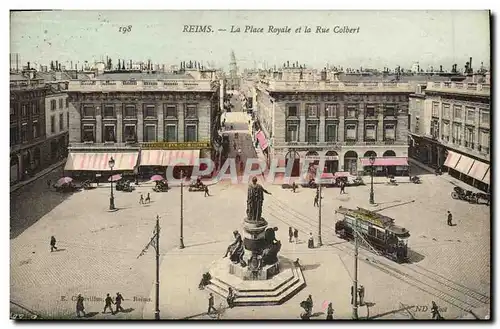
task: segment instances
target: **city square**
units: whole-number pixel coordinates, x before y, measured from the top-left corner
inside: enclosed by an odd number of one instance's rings
[[[492,209],[491,116],[490,11],[464,11],[459,18],[465,24],[454,24],[458,14],[451,12],[316,12],[303,27],[281,21],[264,11],[241,16],[236,12],[198,11],[163,11],[137,13],[131,23],[125,12],[104,11],[40,12],[11,12],[10,96],[10,319],[149,320],[467,320],[490,320],[492,287]],[[74,22],[86,27],[79,38],[95,40],[91,47],[80,48],[69,35]],[[397,55],[387,52],[394,40],[412,40]],[[191,48],[197,35],[207,42],[218,42],[217,47]],[[260,48],[244,38],[228,39],[227,34],[261,37]],[[371,21],[383,31],[383,39],[360,24]],[[332,19],[344,17],[353,17],[349,25],[329,25]],[[370,54],[360,58],[349,54],[353,38],[358,38],[356,53]],[[178,18],[206,24],[173,26]],[[174,46],[151,37],[161,34],[176,42]],[[252,17],[273,19],[273,25],[257,24]],[[391,24],[394,14],[403,17],[397,30]],[[313,43],[295,41],[308,34]],[[420,26],[428,27],[430,36],[424,38]],[[288,13],[302,22],[304,13]],[[284,48],[276,43],[277,37],[288,45]],[[428,41],[433,36],[441,48]],[[55,33],[63,25],[68,31]],[[49,36],[54,46],[44,43]]]
[[[168,193],[153,193],[149,184],[140,185],[133,193],[115,192],[118,212],[107,212],[110,185],[72,194],[11,241],[11,299],[43,317],[74,317],[74,302],[71,298],[79,294],[99,300],[86,302],[86,312],[98,312],[94,318],[154,318],[154,251],[152,247],[143,257],[136,258],[152,236],[156,215],[160,216],[161,235],[160,306],[162,318],[206,318],[207,292],[197,289],[199,279],[212,262],[222,257],[226,247],[231,241],[231,231],[240,229],[245,212],[246,184],[234,185],[224,181],[210,187],[210,197],[204,197],[203,193],[184,190],[184,249],[179,249],[180,215],[180,187],[173,187]],[[440,177],[429,173],[421,175],[424,184],[401,183],[398,187],[375,183],[375,199],[383,213],[394,218],[411,233],[410,248],[415,254],[414,264],[398,265],[362,249],[358,280],[367,288],[366,300],[374,304],[368,311],[360,307],[360,316],[411,318],[401,305],[430,305],[431,299],[446,309],[445,318],[463,317],[469,308],[482,313],[489,302],[489,210],[485,205],[472,205],[450,198],[452,184]],[[265,186],[273,195],[266,198],[264,204],[264,216],[270,224],[279,228],[277,235],[283,242],[282,256],[291,259],[300,258],[307,284],[306,288],[281,306],[265,307],[240,307],[225,310],[223,319],[249,318],[298,318],[300,311],[299,302],[311,293],[318,307],[314,312],[325,312],[319,305],[327,301],[333,301],[336,318],[350,318],[349,290],[353,268],[353,245],[335,237],[333,229],[336,218],[334,210],[339,207],[368,207],[368,186],[349,187],[346,194],[340,196],[337,188],[323,188],[322,247],[308,250],[306,241],[310,232],[316,239],[319,209],[313,206],[314,189],[300,188],[295,194],[276,185]],[[124,306],[130,313],[101,314],[105,293],[121,293],[125,296]],[[31,202],[39,204],[54,197],[55,192],[46,190],[45,182],[40,179],[30,191],[35,194]],[[35,215],[32,205],[13,198],[12,205],[20,219]],[[288,226],[299,229],[299,244],[287,243]],[[59,251],[51,254],[47,238],[57,236]],[[457,226],[449,227],[446,223],[446,210],[452,210]],[[138,196],[152,192],[151,204],[140,205]],[[430,318],[430,313],[416,313],[410,310],[415,318]],[[379,261],[377,268],[369,263]]]

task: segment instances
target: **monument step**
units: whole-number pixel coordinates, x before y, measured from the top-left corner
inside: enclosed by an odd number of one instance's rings
[[[288,272],[290,275],[286,278],[282,280],[278,281],[279,283],[269,287],[264,288],[260,285],[254,288],[242,288],[238,289],[238,292],[243,293],[248,293],[269,292],[276,291],[285,285],[287,285],[290,281],[294,280],[296,271],[294,268],[285,272],[279,273],[282,274]],[[210,281],[214,282],[214,281],[219,283],[226,287],[239,285],[235,282],[229,282],[224,280],[220,277],[215,277]],[[271,281],[272,279],[269,280],[270,282],[277,283],[277,277],[275,280]],[[259,281],[259,283],[263,283],[266,281]],[[245,282],[250,282],[249,280]]]
[[[238,292],[234,302],[235,306],[252,306],[278,305],[285,302],[291,298],[306,285],[305,279],[301,270],[296,269],[293,273],[292,280],[283,286],[281,286],[279,290],[275,289],[272,289],[265,292],[259,291],[251,291],[247,292],[237,291],[237,287],[231,287]],[[219,280],[212,280],[212,283],[206,287],[211,291],[224,298],[227,298],[229,285],[223,283]]]

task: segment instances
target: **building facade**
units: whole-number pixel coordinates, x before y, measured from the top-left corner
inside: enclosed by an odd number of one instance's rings
[[[46,84],[48,85],[45,101],[45,125],[46,137],[50,147],[49,153],[51,162],[55,162],[62,159],[67,156],[67,151],[69,140],[68,128],[69,126],[69,100],[66,91],[67,82],[51,82]]]
[[[488,190],[490,183],[490,145],[491,141],[490,118],[490,86],[485,84],[454,82],[443,82],[439,83],[427,83],[425,90],[410,97],[410,111],[412,120],[410,126],[411,143],[410,152],[412,157],[432,167],[441,167],[451,175],[483,190]]]
[[[84,81],[71,81],[68,88],[69,102],[69,134],[70,152],[66,170],[96,173],[109,171],[107,161],[112,156],[118,160],[115,170],[138,173],[150,173],[154,171],[164,171],[166,167],[174,166],[175,158],[185,158],[186,174],[190,172],[200,157],[215,158],[217,135],[220,123],[219,98],[220,88],[217,80],[195,80],[184,75],[154,78],[148,75],[139,75],[133,79],[132,73],[113,77],[111,74],[99,79]],[[127,78],[120,81],[119,77]]]
[[[255,87],[255,110],[260,126],[258,127],[269,141],[268,146],[270,156],[286,158],[286,162],[294,158],[294,175],[298,174],[296,170],[305,159],[317,159],[320,155],[326,158],[325,168],[327,172],[347,171],[353,174],[363,173],[366,163],[360,160],[369,156],[394,158],[394,163],[388,168],[376,168],[385,174],[394,174],[407,169],[406,157],[408,156],[408,99],[414,88],[412,84],[383,82],[373,83],[354,83],[322,80],[316,81],[286,81],[273,80],[261,83]]]
[[[44,80],[37,78],[35,70],[28,70],[24,72],[10,75],[10,183],[14,184],[20,181],[27,179],[32,175],[46,167],[50,162],[50,150],[49,146],[46,142],[45,119],[45,104],[44,100],[47,92]]]

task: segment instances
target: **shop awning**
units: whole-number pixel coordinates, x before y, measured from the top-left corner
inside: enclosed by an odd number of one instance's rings
[[[489,185],[490,185],[490,170],[489,168],[485,175],[483,179],[481,180],[485,183]]]
[[[471,168],[468,175],[480,181],[482,181],[486,173],[490,167],[489,165],[483,162],[476,160],[475,159],[474,163]]]
[[[163,150],[164,154],[162,165],[166,167],[169,166],[199,166],[200,150]]]
[[[165,150],[142,150],[140,156],[140,166],[162,166],[163,164],[163,160],[165,156]]]
[[[267,139],[266,139],[265,135],[262,131],[258,131],[256,134],[256,139],[257,139],[261,149],[264,150],[268,147]]]
[[[135,166],[136,168],[139,153],[137,152],[104,153],[91,153],[69,153],[66,165],[64,170],[93,171],[110,171],[109,160],[113,157],[115,164],[112,171],[134,170]]]
[[[322,173],[321,175],[321,179],[333,179],[335,178],[334,174],[330,173]]]
[[[455,168],[455,170],[456,170],[464,174],[468,175],[471,168],[474,162],[474,160],[464,155],[462,155]]]
[[[454,169],[460,159],[461,155],[452,151],[448,151],[448,155],[444,163],[444,166]]]
[[[374,166],[408,166],[408,162],[406,157],[379,157],[375,158]],[[361,164],[364,166],[371,166],[371,164],[369,160],[369,158],[361,158]]]
[[[347,177],[351,176],[350,172],[336,172],[335,175],[335,177]]]

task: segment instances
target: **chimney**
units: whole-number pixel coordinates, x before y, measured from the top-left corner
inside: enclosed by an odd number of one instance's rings
[[[289,61],[287,61],[287,67],[289,67]]]
[[[470,57],[469,64],[469,68],[471,73],[473,73],[472,62],[472,57]]]
[[[59,62],[58,70],[61,71],[61,64]]]
[[[56,62],[56,67],[55,65],[57,71],[59,69],[59,65],[57,59]]]
[[[27,69],[30,70],[30,62],[27,62]]]
[[[130,69],[132,69],[133,65],[132,64],[132,60],[130,60]]]

